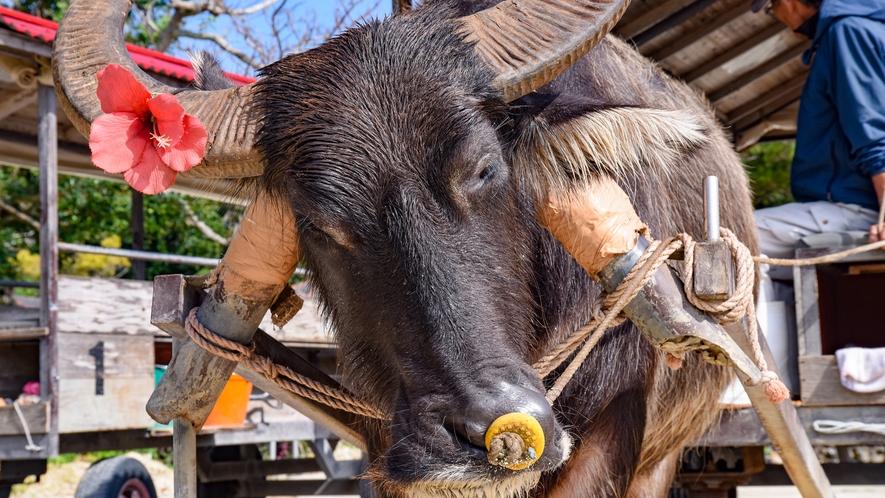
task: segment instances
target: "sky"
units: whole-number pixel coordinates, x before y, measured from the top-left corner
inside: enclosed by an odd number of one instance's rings
[[[292,9],[294,18],[309,17],[315,15],[318,25],[325,28],[333,26],[336,9],[340,8],[340,1],[332,0],[286,0],[286,8]],[[255,75],[246,66],[231,56],[223,53],[214,43],[186,39],[182,39],[177,47],[169,51],[174,55],[181,57],[187,57],[186,49],[204,49],[221,56],[224,68],[229,71],[244,74]],[[228,18],[223,16],[213,22],[209,28],[201,28],[205,18],[201,16],[189,21],[187,28],[196,31],[204,29],[225,35],[229,42],[245,52],[250,53],[247,47],[237,35]],[[392,6],[392,0],[360,0],[353,12],[358,15],[370,11],[370,17],[381,18],[390,14]],[[268,29],[269,24],[264,14],[256,14],[249,18],[256,30]],[[232,7],[245,7],[257,4],[261,0],[239,0],[227,2]]]

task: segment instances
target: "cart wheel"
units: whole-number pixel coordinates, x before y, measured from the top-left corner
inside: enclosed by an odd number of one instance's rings
[[[119,456],[97,462],[88,469],[77,488],[75,498],[157,498],[156,491],[149,473],[141,463],[134,459],[123,456]]]

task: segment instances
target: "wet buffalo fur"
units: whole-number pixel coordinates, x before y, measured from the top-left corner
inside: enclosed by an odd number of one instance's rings
[[[536,497],[553,496],[650,496],[642,490],[663,489],[672,477],[673,455],[714,421],[726,372],[689,355],[681,371],[667,370],[662,353],[653,349],[630,322],[609,330],[554,406],[558,424],[547,458],[520,473],[489,466],[481,450],[461,440],[451,422],[472,398],[491,395],[486,387],[502,377],[540,392],[558,373],[541,382],[529,366],[589,318],[601,289],[535,220],[536,207],[547,188],[568,189],[607,174],[621,185],[656,238],[683,232],[702,236],[702,178],[716,173],[722,187],[722,224],[733,229],[751,248],[756,246],[748,184],[740,163],[704,100],[611,35],[556,81],[517,101],[506,104],[491,84],[494,74],[460,37],[457,18],[491,2],[429,3],[415,12],[357,26],[311,51],[289,56],[264,69],[255,94],[263,116],[257,143],[267,162],[263,185],[294,209],[306,262],[324,310],[337,332],[341,373],[349,388],[394,414],[393,422],[367,421],[363,429],[369,442],[370,474],[380,496]]]

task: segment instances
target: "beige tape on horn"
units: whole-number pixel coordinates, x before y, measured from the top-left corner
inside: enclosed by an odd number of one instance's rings
[[[549,191],[545,204],[539,210],[538,219],[542,226],[549,230],[582,267],[593,277],[617,256],[626,253],[636,245],[640,232],[645,230],[646,226],[637,215],[630,200],[624,191],[610,178],[604,176],[585,188],[568,192]]]
[[[295,218],[288,206],[274,201],[267,195],[261,193],[247,210],[222,260],[213,275],[224,284],[225,291],[253,299],[258,299],[276,296],[292,275],[301,257]]]

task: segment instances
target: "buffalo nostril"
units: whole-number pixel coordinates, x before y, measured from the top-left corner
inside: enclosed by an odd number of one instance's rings
[[[522,413],[510,413],[501,416],[492,423],[487,432],[485,438],[486,448],[489,452],[488,459],[490,463],[513,470],[521,470],[531,465],[540,458],[543,453],[545,444],[545,438],[543,430],[539,422],[533,416]]]
[[[555,419],[552,408],[542,393],[526,387],[506,382],[500,382],[491,389],[487,388],[470,394],[467,406],[455,418],[457,431],[474,445],[488,448],[486,437],[496,420],[505,415],[526,416],[534,421],[534,430],[549,440],[554,437]],[[534,448],[538,457],[541,457],[538,448]]]

